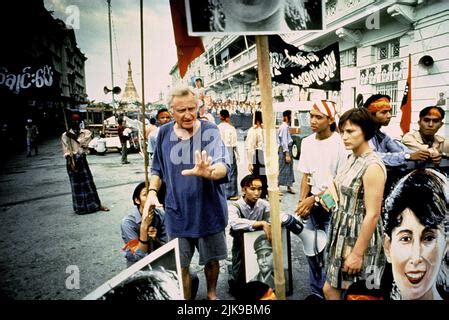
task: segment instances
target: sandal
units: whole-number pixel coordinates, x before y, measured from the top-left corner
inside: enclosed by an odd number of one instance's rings
[[[106,211],[104,212],[110,211],[110,209],[104,206],[101,206],[99,209],[99,211]]]

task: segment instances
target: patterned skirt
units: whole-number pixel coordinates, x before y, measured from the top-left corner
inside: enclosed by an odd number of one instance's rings
[[[290,163],[286,163],[285,160],[285,154],[282,150],[282,148],[279,148],[278,152],[279,160],[279,168],[278,185],[283,186],[287,186],[291,187],[292,186],[294,182],[293,159],[292,159]],[[292,145],[289,145],[289,150],[290,156],[292,153]]]
[[[326,281],[330,283],[332,287],[339,289],[346,289],[354,282],[368,279],[373,285],[380,284],[380,280],[384,269],[386,260],[383,249],[383,235],[382,222],[380,216],[375,230],[370,240],[368,247],[364,253],[362,267],[360,273],[356,275],[350,275],[342,271],[344,264],[344,259],[352,250],[360,234],[362,224],[365,214],[351,213],[345,212],[344,208],[340,207],[338,211],[333,214],[329,231],[328,244],[326,250],[327,263],[326,264]]]
[[[84,214],[96,212],[101,208],[101,204],[91,172],[85,155],[74,155],[76,169],[75,171],[71,170],[70,163],[71,162],[67,161],[67,171],[69,176],[72,192],[73,208],[76,214]]]

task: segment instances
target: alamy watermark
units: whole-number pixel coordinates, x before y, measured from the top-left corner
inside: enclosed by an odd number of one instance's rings
[[[79,290],[80,288],[80,274],[79,267],[76,265],[70,265],[66,267],[65,273],[70,275],[66,278],[65,285],[66,289],[71,290]]]
[[[381,277],[383,273],[383,269],[378,267],[378,266],[371,265],[366,268],[365,273],[366,277],[365,281],[365,285],[367,289],[371,290],[380,288]]]

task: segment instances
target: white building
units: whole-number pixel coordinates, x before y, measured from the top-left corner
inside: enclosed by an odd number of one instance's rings
[[[382,1],[374,0],[326,0],[326,30],[318,32],[300,32],[287,35],[285,40],[305,50],[315,50],[323,48],[338,40],[340,45],[341,74],[342,86],[341,92],[324,92],[320,90],[299,90],[298,87],[273,83],[273,99],[300,100],[323,97],[336,101],[341,112],[355,106],[357,94],[362,94],[365,101],[373,93],[386,93],[392,97],[394,118],[386,131],[395,137],[400,135],[399,123],[401,114],[400,106],[408,72],[408,55],[411,54],[412,64],[412,129],[417,129],[418,112],[426,106],[440,103],[445,110],[449,110],[449,1],[403,0]],[[190,83],[190,79],[195,76],[203,76],[207,94],[214,99],[250,100],[258,102],[260,98],[257,83],[257,69],[256,52],[254,36],[229,36],[205,39],[206,52],[193,63],[184,79]],[[438,134],[449,136],[449,114],[445,120],[445,125]],[[179,76],[175,76],[177,68],[175,66],[171,73],[175,82],[180,81]]]

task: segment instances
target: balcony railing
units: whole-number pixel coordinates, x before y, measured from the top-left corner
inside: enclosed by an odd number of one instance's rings
[[[212,66],[210,69],[206,79],[208,83],[214,82],[218,80],[223,79],[232,74],[239,71],[242,71],[248,67],[248,65],[255,62],[257,58],[256,48],[254,44],[249,49],[244,51],[238,55],[229,60],[221,66],[218,66],[214,69]]]
[[[351,12],[362,9],[367,6],[376,2],[376,0],[327,0],[326,5],[325,12],[327,25]]]

